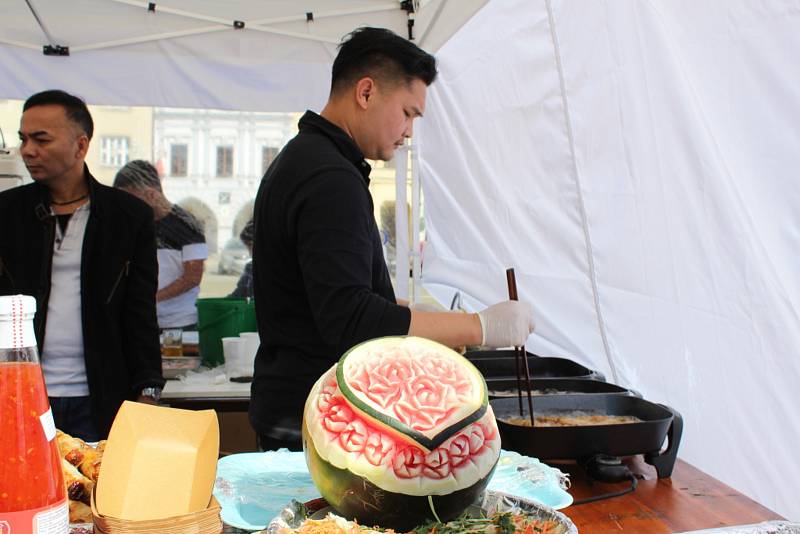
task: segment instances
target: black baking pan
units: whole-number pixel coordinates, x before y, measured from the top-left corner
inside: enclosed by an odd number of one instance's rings
[[[497,420],[503,448],[541,459],[569,459],[582,460],[598,454],[617,456],[628,456],[643,454],[645,461],[656,467],[659,478],[669,477],[674,466],[683,428],[681,415],[670,407],[633,396],[613,394],[600,394],[578,395],[551,395],[537,396],[533,403],[535,415],[566,415],[580,413],[620,416],[634,416],[642,421],[633,423],[589,426],[535,427],[511,424],[503,420],[509,417],[519,417],[518,398],[499,398],[490,401]],[[528,418],[527,407],[523,402],[523,418]],[[668,444],[665,450],[660,450],[666,439]]]
[[[541,379],[562,378],[572,378],[604,380],[603,374],[589,369],[569,359],[554,357],[541,357],[526,351],[531,378]],[[516,377],[516,361],[513,348],[506,350],[468,351],[464,354],[478,369],[485,378],[506,377]]]
[[[593,394],[597,393],[641,396],[638,392],[613,384],[599,380],[566,378],[564,379],[555,378],[551,379],[535,379],[530,382],[534,395],[575,394]],[[489,398],[496,398],[517,397],[517,377],[510,378],[504,377],[502,378],[487,378],[486,381]],[[521,391],[526,392],[526,385],[523,378]]]

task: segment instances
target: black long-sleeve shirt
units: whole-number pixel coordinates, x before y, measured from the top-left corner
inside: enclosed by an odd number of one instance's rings
[[[373,210],[373,200],[368,189],[370,168],[356,144],[343,130],[309,110],[299,121],[299,134],[287,144],[266,172],[257,195],[255,208],[254,275],[254,293],[261,344],[256,360],[251,396],[250,419],[256,431],[277,438],[292,438],[292,431],[299,432],[305,400],[314,382],[352,346],[374,337],[407,334],[410,323],[410,310],[396,303]]]

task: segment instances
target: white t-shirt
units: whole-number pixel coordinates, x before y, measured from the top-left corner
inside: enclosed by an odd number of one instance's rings
[[[82,250],[86,227],[90,212],[90,204],[86,203],[75,211],[69,219],[64,233],[57,221],[51,271],[51,280],[44,341],[41,361],[48,395],[54,397],[76,397],[89,395],[85,364],[82,320],[81,277]]]
[[[194,216],[175,204],[168,215],[156,222],[157,252],[159,269],[158,288],[160,290],[177,280],[183,273],[183,262],[195,260],[205,260],[208,256],[208,250],[200,223]],[[160,328],[183,327],[197,322],[196,300],[199,294],[199,287],[194,287],[188,291],[170,299],[162,301],[157,304],[158,323]]]

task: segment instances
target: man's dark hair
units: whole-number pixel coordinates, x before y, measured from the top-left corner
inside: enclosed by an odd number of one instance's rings
[[[414,79],[419,79],[429,86],[433,82],[437,74],[435,58],[411,42],[386,29],[367,27],[362,27],[348,34],[340,45],[338,54],[334,61],[332,71],[331,94],[356,82],[366,76],[392,83],[404,82],[408,84]]]
[[[67,117],[72,123],[76,125],[91,139],[93,135],[93,120],[86,104],[82,99],[78,97],[61,90],[47,90],[33,95],[26,100],[23,107],[23,112],[33,107],[49,105],[58,105],[64,108]]]
[[[130,188],[137,189],[150,188],[163,192],[160,178],[157,169],[149,162],[142,160],[133,160],[128,163],[119,170],[114,178],[113,187],[118,188]]]

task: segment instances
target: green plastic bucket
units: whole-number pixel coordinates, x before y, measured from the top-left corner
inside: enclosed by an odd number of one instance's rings
[[[252,299],[234,298],[201,298],[196,301],[198,313],[199,348],[202,364],[208,367],[214,367],[224,363],[224,356],[221,338],[238,336],[242,332],[257,332],[257,326],[254,303]]]

